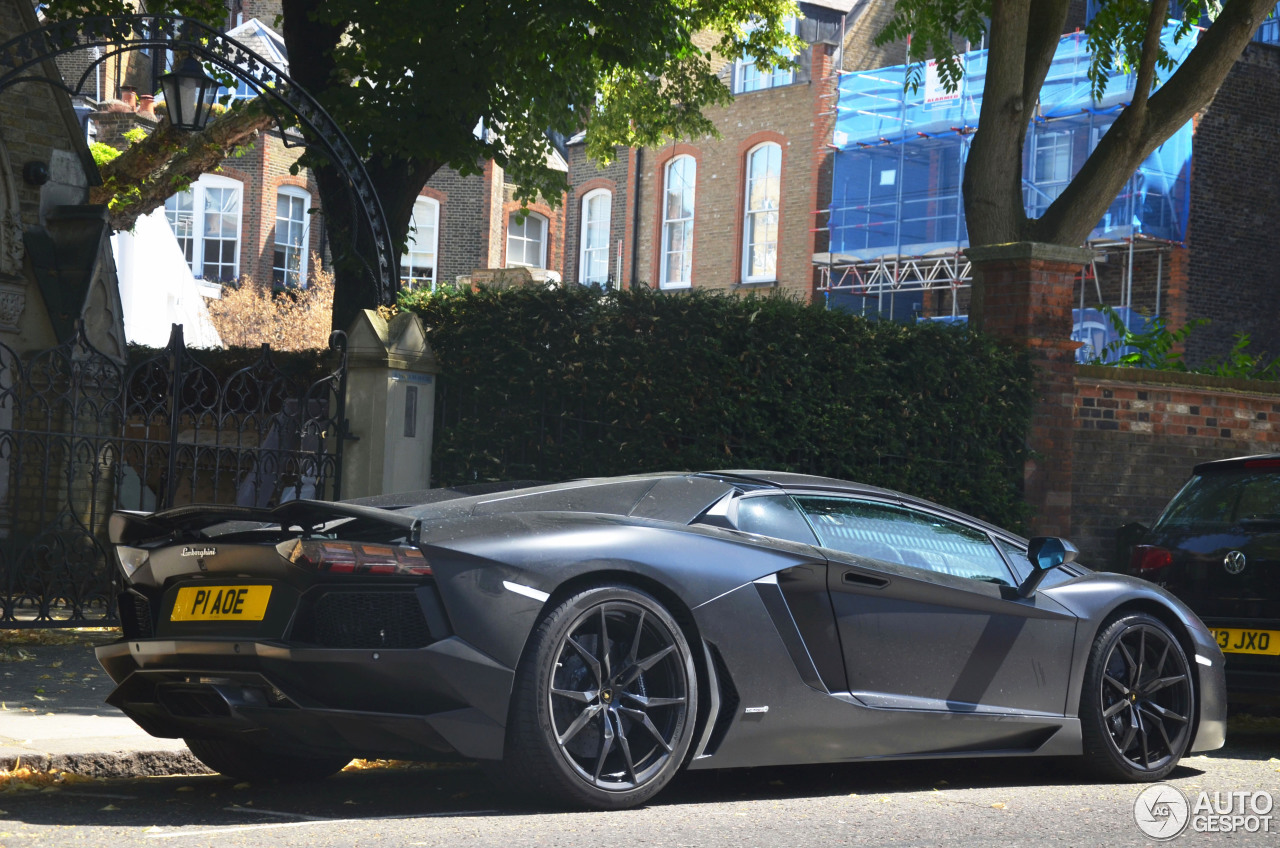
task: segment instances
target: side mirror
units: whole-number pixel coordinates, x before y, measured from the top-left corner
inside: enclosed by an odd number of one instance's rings
[[[1029,541],[1027,555],[1034,569],[1018,588],[1019,597],[1026,598],[1034,594],[1039,585],[1049,571],[1063,564],[1075,561],[1079,552],[1069,541],[1056,537],[1034,537]]]

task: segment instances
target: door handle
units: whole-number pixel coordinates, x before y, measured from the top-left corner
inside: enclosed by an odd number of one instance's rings
[[[847,571],[843,573],[842,582],[847,585],[878,589],[882,589],[889,584],[889,580],[884,578],[874,576],[852,571]]]

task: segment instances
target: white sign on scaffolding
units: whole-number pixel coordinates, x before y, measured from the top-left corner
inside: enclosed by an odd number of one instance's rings
[[[941,78],[938,71],[938,65],[936,60],[929,60],[925,67],[924,90],[925,104],[931,104],[960,99],[960,90],[958,86],[955,91],[948,91]],[[962,64],[963,71],[963,57],[958,57]]]

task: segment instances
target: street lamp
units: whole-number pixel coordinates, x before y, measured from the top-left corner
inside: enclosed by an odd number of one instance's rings
[[[178,69],[160,77],[159,83],[164,94],[169,121],[176,128],[195,131],[202,130],[208,121],[217,90],[218,84],[205,73],[200,63],[189,54]]]

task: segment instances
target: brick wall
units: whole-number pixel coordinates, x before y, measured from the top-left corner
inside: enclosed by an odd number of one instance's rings
[[[1093,567],[1111,567],[1116,561],[1116,529],[1129,522],[1151,523],[1187,479],[1195,463],[1240,455],[1280,451],[1280,384],[1194,375],[1081,365],[1075,374],[1072,538],[1080,549],[1082,561]]]
[[[91,119],[97,130],[94,140],[123,151],[130,143],[123,135],[127,132],[138,127],[149,134],[155,128],[157,121],[148,119],[132,111],[126,110],[123,103],[109,104],[108,110],[91,113]]]
[[[1194,364],[1229,350],[1234,331],[1248,332],[1254,340],[1251,349],[1280,356],[1280,312],[1274,304],[1280,275],[1270,258],[1276,224],[1280,213],[1280,48],[1254,43],[1232,69],[1213,102],[1199,120],[1194,143],[1188,240],[1191,250],[1188,272],[1188,314],[1211,319],[1212,325],[1196,330],[1187,341],[1187,357]]]
[[[493,202],[493,189],[490,166],[486,166],[484,174],[462,177],[456,169],[444,167],[437,171],[428,182],[424,196],[430,196],[440,201],[440,217],[438,233],[437,283],[453,283],[459,275],[468,275],[477,268],[493,267],[502,254],[493,255],[490,243],[491,212],[490,207]]]

